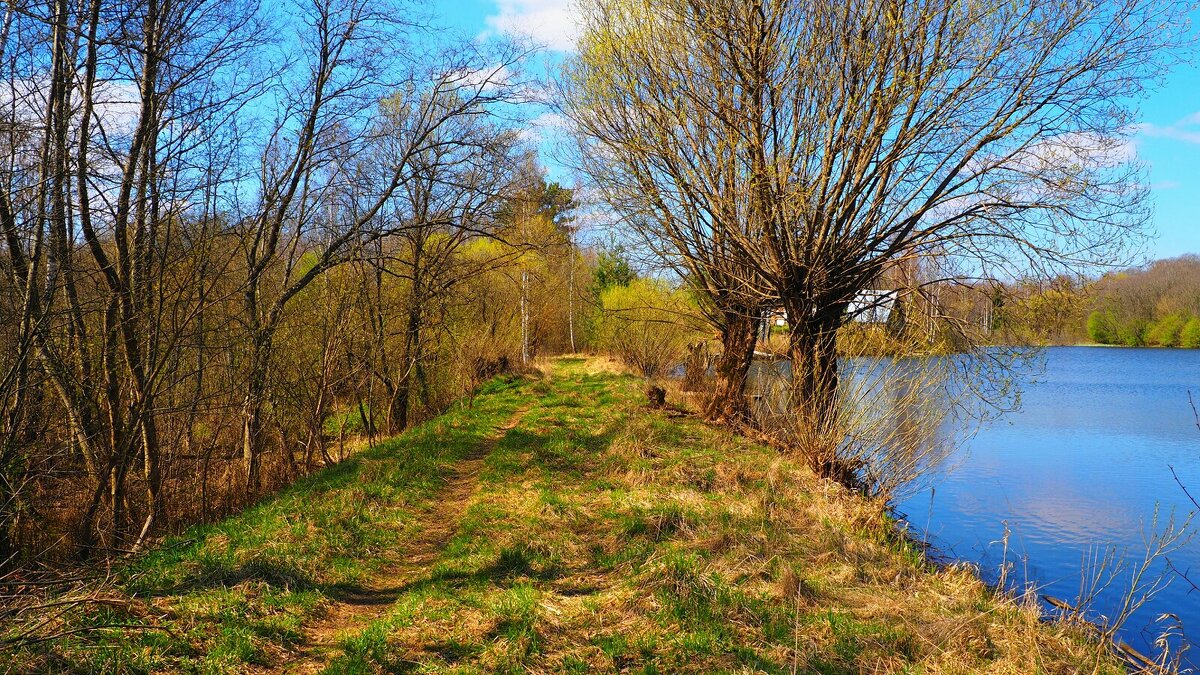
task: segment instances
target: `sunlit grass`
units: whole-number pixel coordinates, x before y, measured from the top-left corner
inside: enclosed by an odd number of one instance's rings
[[[363,582],[418,535],[456,461],[472,455],[519,409],[529,408],[491,447],[435,560],[406,582],[380,617],[341,634],[324,672],[819,672],[1121,672],[1098,647],[1067,627],[1043,624],[1035,610],[994,593],[967,569],[931,567],[919,548],[901,538],[882,507],[814,477],[801,463],[697,421],[644,407],[641,381],[577,357],[556,362],[552,378],[495,381],[466,408],[459,409],[311,478],[232,519],[194,529],[129,567],[124,586],[140,612],[121,613],[120,622],[143,622],[148,631],[106,631],[59,642],[27,661],[85,670],[241,672],[250,666],[276,668],[305,647],[305,627],[335,601],[338,588]]]

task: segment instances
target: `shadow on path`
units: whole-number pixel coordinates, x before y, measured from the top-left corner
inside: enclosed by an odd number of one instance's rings
[[[333,602],[325,616],[308,627],[300,651],[275,666],[271,671],[289,673],[318,673],[340,652],[338,643],[341,636],[364,628],[373,621],[383,616],[402,594],[413,587],[428,583],[427,571],[457,532],[461,518],[478,486],[479,475],[486,459],[500,441],[517,426],[527,411],[527,407],[516,411],[508,421],[477,446],[474,452],[456,463],[447,482],[419,513],[418,521],[422,526],[415,536],[407,541],[403,557],[390,560],[364,585],[332,587],[326,595]]]

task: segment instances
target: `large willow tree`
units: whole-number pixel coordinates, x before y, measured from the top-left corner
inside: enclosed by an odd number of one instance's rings
[[[929,252],[955,261],[964,278],[1048,277],[1123,260],[1143,234],[1148,215],[1140,169],[1126,150],[1138,94],[1170,65],[1182,40],[1186,3],[1150,0],[841,0],[583,0],[584,31],[567,79],[569,108],[582,136],[591,173],[611,200],[655,247],[703,282],[696,286],[718,307],[725,295],[780,302],[790,316],[791,404],[800,428],[824,437],[836,429],[839,407],[835,337],[858,293]]]

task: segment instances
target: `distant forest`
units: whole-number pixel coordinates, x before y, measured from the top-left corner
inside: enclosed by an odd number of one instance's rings
[[[1040,285],[1015,284],[995,312],[994,326],[998,340],[1039,344],[1075,344],[1088,342],[1109,345],[1200,348],[1200,256],[1190,254],[1175,258],[1158,260],[1141,267],[1112,272],[1083,282],[1062,278]]]

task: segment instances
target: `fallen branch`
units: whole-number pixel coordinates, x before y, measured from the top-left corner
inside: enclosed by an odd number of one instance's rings
[[[1100,625],[1084,617],[1080,609],[1058,598],[1044,594],[1040,596],[1049,604],[1062,612],[1073,621],[1095,631],[1097,635],[1112,639],[1110,643],[1115,653],[1136,669],[1136,672],[1147,673],[1168,673],[1172,672],[1123,641],[1117,639],[1113,639],[1110,631],[1106,630]]]

